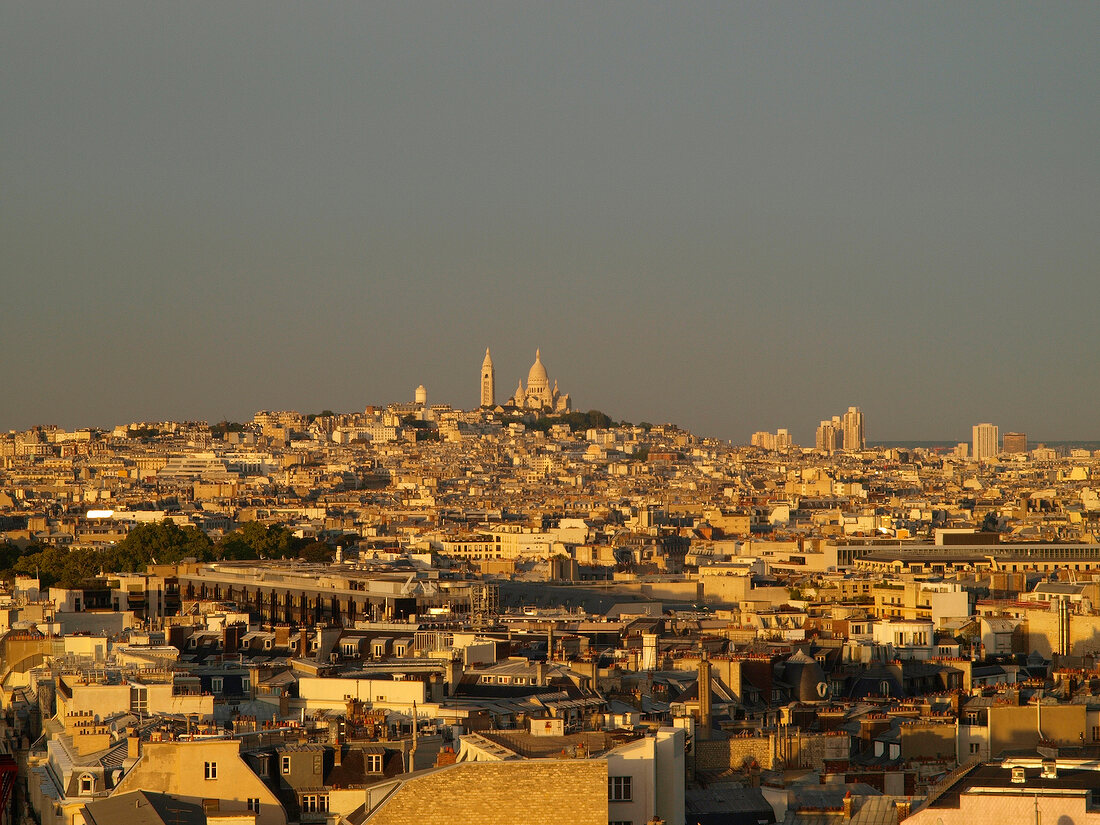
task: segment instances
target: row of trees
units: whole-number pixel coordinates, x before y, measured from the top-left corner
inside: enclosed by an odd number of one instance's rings
[[[572,411],[557,415],[541,416],[533,420],[528,420],[522,416],[514,418],[504,418],[506,424],[512,421],[519,421],[525,423],[527,429],[547,431],[553,426],[559,424],[567,424],[572,432],[585,431],[592,428],[603,429],[617,425],[614,421],[604,413],[598,410],[590,410],[586,412]]]
[[[307,540],[294,536],[285,526],[248,522],[214,542],[200,530],[192,526],[181,527],[168,519],[162,522],[137,525],[119,544],[101,549],[76,548],[71,550],[50,545],[31,545],[22,549],[11,543],[0,544],[0,577],[11,578],[17,575],[38,576],[43,587],[53,586],[76,587],[83,581],[101,574],[144,571],[150,563],[171,564],[192,558],[203,561],[300,558],[316,562],[331,562],[335,555],[332,547],[323,541]]]

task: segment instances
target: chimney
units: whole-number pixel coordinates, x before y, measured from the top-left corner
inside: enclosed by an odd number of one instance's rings
[[[440,750],[437,756],[436,763],[436,767],[441,767],[457,763],[457,755],[451,747],[447,746]]]
[[[128,731],[127,742],[127,759],[135,759],[139,757],[141,753],[141,740],[136,729],[132,728]]]
[[[697,682],[699,709],[699,723],[697,738],[701,740],[710,740],[712,721],[712,699],[711,666],[706,651],[701,649]]]
[[[845,793],[842,803],[842,812],[845,819],[851,819],[853,815],[853,798],[850,790]]]

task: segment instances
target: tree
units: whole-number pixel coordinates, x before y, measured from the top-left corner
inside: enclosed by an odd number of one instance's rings
[[[68,588],[76,587],[86,580],[95,577],[102,570],[104,562],[108,560],[107,554],[87,548],[79,548],[71,550],[54,546],[47,546],[36,552],[21,557],[16,563],[12,571],[18,574],[38,577],[43,588],[57,585]]]
[[[204,533],[190,524],[180,528],[175,522],[166,519],[162,522],[141,524],[132,529],[123,540],[112,551],[111,572],[144,570],[150,562],[170,564],[192,557],[202,561],[210,561],[214,559],[213,544]]]
[[[260,522],[253,521],[244,523],[238,530],[225,536],[219,543],[219,547],[227,554],[223,558],[295,558],[303,541],[296,537],[283,525],[266,525]]]
[[[237,530],[221,537],[214,547],[215,557],[219,560],[249,560],[258,558],[256,551],[241,535]]]
[[[335,557],[335,551],[330,545],[321,540],[315,540],[303,546],[299,551],[299,557],[307,562],[322,563],[331,563]]]
[[[0,544],[0,574],[9,578],[13,567],[23,554],[16,545],[7,541],[5,541]]]

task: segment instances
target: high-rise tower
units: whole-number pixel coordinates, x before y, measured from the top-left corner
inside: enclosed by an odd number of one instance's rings
[[[842,418],[842,426],[843,450],[848,451],[856,451],[865,449],[864,418],[859,407],[851,406]]]
[[[489,349],[487,347],[481,370],[481,376],[480,403],[482,407],[495,407],[495,370],[492,361]]]
[[[999,448],[999,427],[990,423],[981,423],[973,426],[972,431],[973,453],[973,459],[979,462],[986,461],[996,458]]]

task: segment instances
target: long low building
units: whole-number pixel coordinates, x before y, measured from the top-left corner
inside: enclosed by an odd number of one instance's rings
[[[469,611],[472,582],[425,577],[407,572],[380,573],[333,566],[270,562],[219,562],[201,566],[196,572],[179,575],[179,589],[181,602],[204,600],[228,600],[270,621],[305,624],[329,623],[349,626],[358,620],[391,621],[427,614],[432,608],[442,608],[456,615]]]
[[[853,561],[853,569],[890,573],[939,574],[968,571],[1021,572],[1049,572],[1061,569],[1080,571],[1100,571],[1100,544],[1005,544],[983,545],[930,545],[903,545],[877,548]]]

